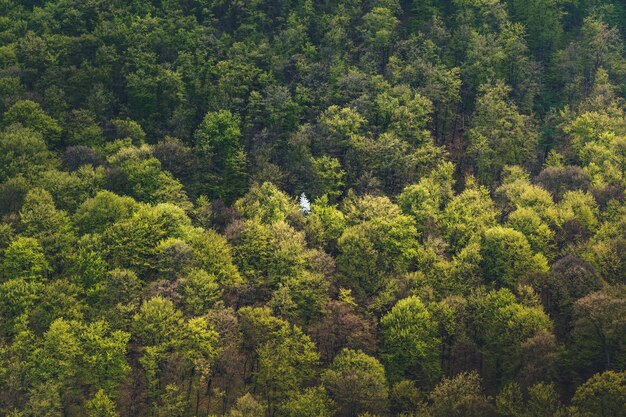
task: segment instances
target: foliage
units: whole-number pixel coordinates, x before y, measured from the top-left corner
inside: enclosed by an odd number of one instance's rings
[[[381,322],[383,333],[383,357],[388,369],[390,379],[397,380],[404,376],[414,379],[427,386],[437,379],[441,371],[437,353],[440,342],[437,333],[437,324],[431,314],[426,308],[420,299],[416,297],[409,297],[398,302],[387,315],[382,318]]]
[[[335,402],[341,415],[358,415],[365,411],[382,412],[386,409],[387,397],[387,383],[383,366],[374,358],[362,352],[344,348],[334,359],[330,366],[322,374],[322,381],[330,396]]]
[[[3,1],[0,9],[0,416],[188,417],[193,416],[267,417],[622,416],[624,410],[626,242],[626,6],[623,0],[365,0]]]

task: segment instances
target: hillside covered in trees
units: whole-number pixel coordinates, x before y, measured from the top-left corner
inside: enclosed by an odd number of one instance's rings
[[[0,0],[0,416],[26,417],[625,417],[626,405],[626,2],[615,0]]]

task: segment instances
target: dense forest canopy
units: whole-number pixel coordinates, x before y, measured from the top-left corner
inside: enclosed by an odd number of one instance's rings
[[[392,417],[625,417],[626,405],[626,2],[615,0],[0,0],[0,415],[15,417]]]

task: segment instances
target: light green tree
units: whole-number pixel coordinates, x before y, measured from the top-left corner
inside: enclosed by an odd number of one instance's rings
[[[442,214],[441,223],[444,234],[450,245],[452,250],[456,252],[463,248],[474,236],[479,235],[485,230],[496,225],[496,221],[499,214],[486,188],[479,186],[470,177],[464,191],[453,198],[446,206]]]
[[[322,386],[314,387],[306,388],[303,392],[296,394],[290,399],[284,402],[279,408],[278,415],[282,417],[332,417],[332,401]]]
[[[103,390],[99,390],[93,397],[85,403],[84,408],[88,417],[119,417],[119,414],[116,410],[115,404],[107,395]]]
[[[408,378],[418,381],[421,386],[428,386],[434,383],[441,374],[441,367],[439,357],[439,351],[441,342],[438,336],[437,324],[429,311],[418,297],[412,296],[401,300],[392,308],[390,312],[381,319],[382,335],[382,355],[390,380],[397,380]]]
[[[3,259],[0,263],[0,276],[5,280],[16,278],[25,278],[31,280],[43,280],[51,270],[50,266],[45,256],[41,245],[35,238],[19,237],[12,241],[8,248],[3,252]]]
[[[417,245],[417,232],[413,218],[401,213],[398,207],[385,197],[366,196],[361,199],[356,200],[354,204],[346,203],[347,219],[351,225],[345,229],[338,241],[339,254],[337,258],[337,267],[349,286],[356,291],[370,295],[379,290],[383,280],[386,276],[407,271],[416,255]]]
[[[47,143],[56,145],[60,141],[62,130],[57,120],[47,115],[42,109],[39,104],[29,100],[19,100],[12,105],[4,114],[2,120],[2,125],[5,127],[18,123],[26,128],[39,133],[43,136]]]
[[[615,417],[623,417],[626,413],[625,409],[626,399],[626,376],[624,372],[607,371],[607,372],[595,374],[590,378],[585,383],[578,387],[572,401],[575,411],[578,411],[582,416]]]
[[[383,365],[375,358],[362,352],[349,349],[344,349],[336,356],[331,364],[322,374],[321,379],[331,398],[335,401],[339,414],[343,416],[357,416],[364,412],[383,413],[387,407],[388,388]]]
[[[507,98],[511,89],[501,82],[494,85],[486,85],[482,87],[476,105],[476,110],[472,118],[471,125],[468,135],[470,142],[468,152],[475,158],[478,178],[487,185],[491,185],[497,180],[504,165],[511,164],[531,164],[536,160],[538,137],[532,118],[519,112],[516,105]]]
[[[486,230],[482,239],[480,254],[482,258],[481,265],[483,269],[484,277],[487,282],[500,286],[512,288],[516,287],[518,280],[526,274],[533,272],[548,272],[548,262],[542,254],[533,254],[529,243],[524,235],[516,230],[498,226]]]
[[[255,382],[268,408],[269,415],[274,415],[282,402],[289,398],[303,387],[303,383],[313,378],[316,365],[319,360],[319,356],[311,339],[297,326],[286,325],[271,334],[270,339],[258,347],[258,369],[255,375]]]

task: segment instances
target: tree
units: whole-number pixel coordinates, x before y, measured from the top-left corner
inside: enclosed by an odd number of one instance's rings
[[[182,313],[175,309],[171,301],[158,296],[150,299],[142,304],[139,311],[133,318],[133,337],[137,338],[143,346],[156,346],[166,344],[178,338],[181,329]]]
[[[142,285],[142,283],[138,276],[133,271],[122,269],[114,269],[105,273],[102,277],[100,281],[96,282],[92,288],[86,286],[90,296],[97,300],[97,306],[106,309],[110,309],[120,305],[131,305],[139,296]]]
[[[164,415],[182,415],[189,404],[191,396],[194,391],[199,399],[201,388],[198,381],[207,377],[216,355],[217,335],[209,326],[208,322],[201,317],[184,320],[182,312],[176,309],[171,301],[160,296],[156,296],[143,303],[138,313],[134,315],[132,324],[133,338],[141,345],[139,363],[144,371],[147,382],[147,394],[156,406],[160,403]],[[186,395],[180,389],[176,384],[164,384],[168,381],[165,377],[168,369],[178,372],[187,389]]]
[[[346,172],[342,168],[340,161],[336,158],[325,156],[318,157],[320,158],[311,157],[310,160],[313,172],[312,187],[310,191],[313,197],[318,197],[327,196],[330,201],[335,201],[342,193],[345,183]]]
[[[444,210],[441,221],[444,233],[453,251],[457,251],[464,247],[471,239],[474,235],[480,235],[485,230],[496,225],[496,219],[499,214],[486,188],[479,186],[471,180],[466,186],[466,189],[451,200]]]
[[[145,145],[141,148],[122,148],[112,160],[116,163],[116,169],[108,171],[107,188],[112,191],[121,194],[128,194],[140,201],[150,203],[172,203],[186,209],[192,207],[181,183],[168,172],[162,169],[159,160],[149,154],[149,148]]]
[[[170,279],[174,279],[179,276],[192,266],[193,256],[193,250],[186,242],[178,238],[168,238],[158,243],[156,250],[159,260],[157,268],[160,275]]]
[[[321,354],[323,360],[328,363],[342,350],[345,348],[364,351],[371,354],[375,349],[376,339],[374,333],[374,325],[369,320],[358,315],[353,305],[344,302],[332,300],[328,302],[324,309],[322,317],[314,324],[310,330],[311,337],[316,343]]]
[[[258,347],[259,364],[255,377],[255,381],[268,407],[269,416],[275,416],[280,403],[284,401],[299,390],[303,384],[314,376],[314,368],[319,359],[319,355],[316,351],[314,345],[308,336],[304,334],[300,328],[296,326],[285,325],[272,334],[270,339]]]
[[[501,80],[512,86],[519,101],[526,108],[531,109],[535,94],[538,90],[538,73],[535,62],[529,57],[524,25],[520,23],[514,23],[509,20],[505,2],[481,1],[473,2],[461,0],[456,2],[459,6],[456,17],[455,43],[460,43],[465,58],[461,65],[461,75],[465,84],[467,84],[465,95],[473,98],[476,91],[480,94],[480,86],[497,80]]]
[[[258,402],[251,394],[248,393],[237,399],[236,403],[230,410],[227,415],[229,417],[264,417],[266,411],[265,407]]]
[[[17,175],[0,184],[0,212],[4,214],[17,213],[23,204],[26,195],[30,188],[30,184],[28,180],[21,175]]]
[[[572,401],[575,410],[580,412],[584,415],[603,417],[622,417],[626,414],[624,405],[626,404],[626,376],[624,372],[607,371],[603,373],[595,374],[582,385],[578,387]]]
[[[520,386],[516,383],[511,383],[504,387],[496,397],[496,408],[499,415],[510,417],[539,417],[546,416],[557,417],[565,415],[565,411],[559,399],[556,391],[554,385],[550,384],[539,383],[534,385],[528,389],[527,399],[525,402]]]
[[[195,148],[199,155],[201,163],[200,168],[212,178],[214,185],[209,185],[211,191],[214,196],[231,201],[242,194],[246,188],[246,177],[245,173],[246,155],[241,143],[240,119],[227,110],[220,111],[207,113],[194,135],[195,141]]]
[[[611,26],[594,16],[585,16],[581,30],[581,36],[578,42],[573,42],[556,55],[560,75],[566,85],[563,91],[568,95],[568,99],[572,101],[584,98],[589,90],[597,71],[601,68],[607,70],[610,75],[619,79],[624,76],[625,60],[622,54],[622,44],[617,28]]]
[[[28,391],[29,396],[25,411],[29,414],[46,417],[59,417],[63,416],[63,409],[59,386],[56,382],[49,381],[40,384]]]
[[[284,279],[279,290],[282,288],[286,289],[290,298],[294,304],[294,312],[300,323],[308,324],[315,321],[320,315],[329,298],[328,296],[329,284],[328,279],[323,274],[306,271],[303,271],[295,276]]]
[[[580,191],[569,191],[564,194],[562,200],[559,202],[558,207],[563,223],[570,221],[575,220],[584,227],[587,231],[591,232],[595,231],[598,223],[597,216],[598,212],[597,203],[590,194],[587,194]]]
[[[419,409],[421,403],[424,398],[424,393],[418,389],[414,381],[410,380],[403,380],[393,385],[390,391],[390,411],[395,415],[400,415],[407,414],[415,410]]]
[[[36,239],[25,237],[19,237],[11,242],[10,246],[4,251],[2,262],[0,264],[0,276],[5,280],[13,278],[25,278],[31,280],[42,281],[51,270],[50,266],[44,254],[42,246]]]
[[[344,275],[347,284],[356,291],[369,295],[376,293],[382,284],[382,279],[388,275],[400,273],[407,271],[416,253],[416,240],[417,232],[412,218],[401,213],[398,207],[385,197],[366,196],[357,200],[352,208],[348,207],[352,212],[348,214],[348,222],[353,224],[345,229],[338,241],[339,254],[337,258],[337,269]]]
[[[235,202],[234,207],[243,218],[258,221],[265,224],[269,224],[281,221],[287,221],[294,216],[297,217],[299,212],[295,200],[288,196],[271,183],[267,182],[260,185],[257,184],[253,185],[245,196]]]
[[[404,213],[412,215],[415,218],[418,230],[423,233],[430,231],[440,223],[443,207],[453,198],[453,192],[452,187],[454,183],[453,177],[454,169],[454,164],[447,162],[440,166],[426,177],[424,177],[416,184],[406,186],[398,197],[398,204]]]
[[[195,158],[192,148],[187,146],[178,138],[166,137],[164,140],[156,144],[153,149],[153,155],[160,161],[162,168],[171,173],[174,177],[180,181],[187,187],[192,187],[193,183]]]
[[[104,161],[103,157],[94,149],[83,145],[76,146],[67,147],[61,156],[61,164],[64,169],[71,171],[75,171],[85,165],[89,165],[96,167],[103,165]]]
[[[624,307],[626,276],[626,2],[622,0],[166,0],[152,1],[0,0],[0,415],[15,417],[136,416],[325,417],[442,416],[581,417],[620,413],[602,406],[616,402],[620,378],[591,376],[626,369]],[[581,399],[571,401],[578,385]]]
[[[306,219],[307,222],[305,226],[308,240],[314,246],[325,248],[328,252],[335,253],[337,241],[345,228],[345,215],[336,206],[329,204],[328,197],[324,196],[315,200],[311,205],[311,212]]]
[[[64,397],[71,398],[68,394],[81,384],[87,387],[97,387],[102,389],[109,395],[116,392],[118,387],[130,369],[126,361],[126,345],[130,337],[128,333],[118,330],[111,330],[105,322],[95,322],[87,325],[76,321],[69,321],[59,318],[52,323],[44,335],[42,343],[33,350],[33,358],[35,365],[32,371],[34,381],[54,381],[58,383]]]
[[[29,100],[19,100],[10,107],[3,115],[2,124],[5,127],[19,123],[24,127],[33,131],[40,133],[48,144],[57,145],[60,139],[62,130],[58,122],[46,114],[41,108],[39,104]]]
[[[213,230],[204,230],[197,228],[185,230],[184,239],[192,248],[194,261],[195,266],[215,276],[218,283],[225,288],[232,288],[241,285],[244,281],[239,271],[235,265],[233,257],[234,249],[230,247],[226,239],[221,235]]]
[[[183,417],[188,406],[185,400],[185,396],[178,385],[174,384],[168,384],[158,398],[158,402],[152,406],[155,417]]]
[[[119,386],[130,370],[126,360],[127,344],[130,339],[131,335],[125,331],[111,329],[107,322],[101,321],[96,321],[83,326],[79,326],[78,337],[82,346],[81,371],[81,378],[83,382],[91,386],[100,388],[109,395],[115,395]]]
[[[42,342],[33,349],[32,356],[34,363],[31,377],[34,382],[54,381],[58,385],[64,405],[73,400],[71,394],[78,386],[103,388],[103,393],[110,395],[116,391],[129,369],[126,360],[126,345],[130,337],[128,333],[122,331],[109,329],[105,322],[95,322],[88,325],[75,321],[70,321],[59,318],[53,322],[45,333]]]
[[[99,390],[94,396],[94,397],[85,403],[85,409],[88,417],[120,417],[116,410],[115,404],[106,394],[103,390]]]
[[[380,113],[382,128],[394,133],[403,140],[413,145],[418,147],[431,140],[431,135],[426,127],[430,120],[430,115],[432,112],[432,104],[429,99],[415,92],[408,85],[400,85],[387,92],[383,92],[376,97],[376,104]]]
[[[201,315],[207,311],[221,297],[222,293],[215,277],[209,274],[205,271],[201,269],[192,269],[187,273],[186,277],[182,280],[180,292],[182,297],[182,301],[186,311],[195,316]]]
[[[282,284],[286,284],[289,278],[294,278],[303,273],[307,268],[307,264],[312,254],[307,250],[304,233],[295,230],[284,222],[279,222],[268,225],[261,224],[256,221],[247,221],[234,227],[230,231],[234,257],[241,272],[250,282],[258,288],[269,288],[274,289]]]
[[[624,265],[626,265],[626,254],[624,250],[626,243],[623,232],[626,221],[626,217],[619,216],[620,218],[604,223],[599,229],[589,243],[589,251],[588,260],[598,272],[602,279],[611,284],[620,284],[626,282],[626,277]]]
[[[340,107],[336,105],[332,105],[325,110],[319,117],[319,121],[323,136],[312,143],[314,154],[316,151],[339,158],[343,156],[348,147],[350,138],[360,133],[366,121],[356,110],[349,107]]]
[[[543,331],[551,332],[552,328],[552,323],[531,293],[526,305],[519,302],[510,290],[502,289],[484,294],[479,293],[470,299],[470,312],[475,328],[475,337],[482,353],[483,363],[482,374],[489,376],[496,386],[512,377],[516,369],[520,356],[522,344]]]
[[[577,162],[596,184],[623,184],[624,178],[624,173],[622,169],[624,159],[623,146],[623,137],[626,131],[625,124],[625,116],[622,103],[610,98],[611,93],[601,92],[598,96],[597,103],[592,105],[590,109],[586,111],[581,109],[580,114],[571,116],[569,122],[563,125],[563,132],[571,137],[571,148],[574,153]]]
[[[438,378],[441,372],[441,367],[438,354],[441,342],[437,333],[437,324],[430,313],[418,297],[412,296],[399,301],[381,320],[382,332],[382,354],[390,380],[398,380],[406,377],[418,381],[421,386],[429,386]]]
[[[478,178],[486,184],[490,185],[497,180],[504,165],[511,164],[526,164],[531,166],[536,159],[538,137],[532,118],[518,112],[517,106],[508,99],[510,88],[501,82],[494,85],[482,85],[468,135],[470,142],[468,152],[475,158]]]
[[[535,54],[539,59],[543,60],[550,56],[551,52],[560,46],[561,38],[563,34],[563,30],[561,20],[563,14],[561,3],[556,0],[534,0],[529,2],[525,2],[520,0],[514,0],[509,3],[512,17],[525,25],[528,36],[528,46]]]
[[[555,234],[551,228],[547,225],[535,211],[529,208],[521,207],[509,214],[506,224],[509,227],[522,233],[528,241],[532,251],[538,254],[541,254],[547,258],[552,258],[554,251],[554,244]]]
[[[537,183],[552,194],[558,200],[568,191],[577,191],[575,190],[587,191],[590,185],[591,179],[590,175],[580,167],[568,165],[569,166],[549,166],[543,169],[537,177]]]
[[[364,412],[382,413],[386,410],[388,390],[384,367],[378,360],[362,352],[349,349],[344,349],[336,356],[331,364],[321,375],[322,382],[337,405],[339,415],[348,417],[357,416]]]
[[[258,362],[258,352],[260,347],[271,338],[272,335],[283,327],[288,326],[288,322],[283,319],[274,316],[270,308],[266,306],[262,307],[255,307],[247,306],[241,308],[237,311],[242,338],[241,349],[251,363],[251,367],[254,368]]]
[[[392,11],[384,7],[375,7],[370,12],[363,16],[362,34],[371,51],[380,63],[383,68],[387,59],[389,46],[394,35],[394,31],[399,23],[398,19],[394,16]]]
[[[73,217],[74,222],[82,233],[101,233],[110,226],[119,221],[128,219],[139,209],[140,205],[133,198],[125,196],[119,196],[109,191],[104,190],[98,192],[95,196],[84,201],[76,210]]]
[[[199,402],[204,380],[209,377],[213,363],[217,354],[217,341],[218,335],[213,329],[208,321],[202,317],[198,317],[187,320],[182,331],[181,340],[175,341],[174,348],[179,351],[169,360],[179,357],[182,359],[182,364],[178,367],[186,379],[188,389],[186,399],[186,403],[190,402],[192,392],[195,386],[196,396]]]
[[[11,126],[0,132],[0,181],[4,181],[18,174],[22,174],[26,176],[35,176],[40,172],[55,166],[56,162],[52,153],[48,150],[42,135],[39,133],[29,129],[17,126]]]
[[[351,170],[360,175],[359,181],[363,182],[362,187],[368,191],[379,188],[378,183],[382,186],[381,189],[389,193],[397,193],[408,183],[416,180],[418,173],[418,168],[425,167],[431,164],[435,165],[439,155],[432,155],[427,151],[422,154],[393,133],[384,133],[377,137],[361,136],[353,136],[350,141],[350,145],[353,152],[349,154],[351,158],[348,164],[353,166]],[[367,178],[371,175],[375,178]],[[428,150],[428,146],[423,147]]]
[[[64,128],[63,142],[68,145],[81,145],[98,146],[103,144],[105,138],[103,130],[97,122],[95,115],[87,109],[74,109],[66,114],[66,119],[64,124]]]
[[[0,295],[4,301],[0,306],[0,311],[3,317],[3,324],[1,328],[4,335],[11,336],[20,328],[16,326],[24,319],[28,317],[27,313],[33,310],[43,295],[46,287],[43,283],[23,278],[14,278],[0,284]]]
[[[483,269],[485,280],[498,286],[514,288],[521,277],[531,272],[546,272],[548,268],[547,260],[540,254],[533,254],[527,240],[521,232],[499,226],[485,231],[481,245],[480,254],[482,258],[481,265]]]
[[[589,294],[577,300],[574,304],[574,314],[575,320],[572,334],[574,341],[571,354],[583,369],[596,369],[601,370],[620,369],[626,360],[626,352],[624,348],[624,330],[626,326],[624,315],[626,308],[626,302],[619,292],[615,294],[605,291],[597,291]]]
[[[540,331],[534,336],[522,343],[520,347],[520,367],[517,374],[517,378],[524,387],[527,387],[546,382],[558,381],[559,371],[559,365],[563,357],[563,347],[559,343],[555,335],[547,331]]]
[[[75,240],[74,229],[66,212],[56,209],[52,196],[46,191],[40,188],[32,188],[27,194],[23,205],[20,211],[20,229],[25,236],[35,238],[41,243],[47,258],[50,261],[52,268],[59,269],[64,263],[68,255],[71,251],[72,244]]]
[[[563,414],[563,407],[553,384],[538,383],[529,388],[529,398],[527,406],[529,415],[538,417],[547,415],[558,416]]]
[[[146,134],[143,130],[140,124],[130,119],[112,119],[111,123],[115,130],[115,138],[120,139],[130,139],[132,144],[136,146],[140,146],[145,142]]]
[[[446,378],[435,387],[429,396],[432,403],[428,409],[433,417],[479,417],[491,415],[491,406],[488,399],[482,392],[481,381],[479,375],[475,372],[457,374],[454,378]]]
[[[40,297],[32,308],[24,311],[28,315],[31,328],[37,333],[41,333],[47,330],[56,319],[62,318],[79,322],[82,322],[86,309],[86,303],[80,299],[80,293],[81,288],[67,279],[59,279],[48,282],[40,291]]]
[[[291,399],[287,401],[280,406],[280,410],[278,414],[285,417],[331,417],[332,402],[329,398],[326,392],[322,386],[306,388],[303,392],[296,395]]]
[[[172,237],[183,237],[183,227],[190,226],[191,222],[182,209],[172,204],[160,204],[155,206],[144,206],[140,208],[129,218],[121,220],[108,227],[103,235],[104,251],[111,263],[118,267],[133,269],[140,274],[155,271],[158,265],[158,245],[162,240]]]
[[[297,127],[300,117],[301,108],[293,98],[289,89],[284,86],[279,86],[271,85],[265,88],[264,107],[265,113],[263,122],[279,134],[292,131]],[[292,14],[289,19],[289,24],[295,23]]]
[[[559,214],[552,195],[545,189],[531,183],[527,171],[518,166],[505,166],[503,172],[502,184],[496,189],[495,198],[498,204],[504,212],[511,212],[517,209],[529,209],[534,211],[542,220],[551,226],[560,225]]]
[[[86,199],[93,196],[105,183],[105,171],[102,167],[96,168],[89,166],[83,166],[76,171],[70,173],[56,170],[46,171],[41,174],[38,179],[34,181],[35,185],[43,188],[50,192],[55,202],[56,206],[60,209],[73,212]]]
[[[573,256],[566,256],[552,263],[550,274],[546,277],[541,277],[537,280],[532,280],[531,283],[541,296],[546,311],[555,319],[555,331],[558,336],[563,337],[571,330],[573,311],[575,301],[602,288],[603,283],[596,270],[588,263]]]

